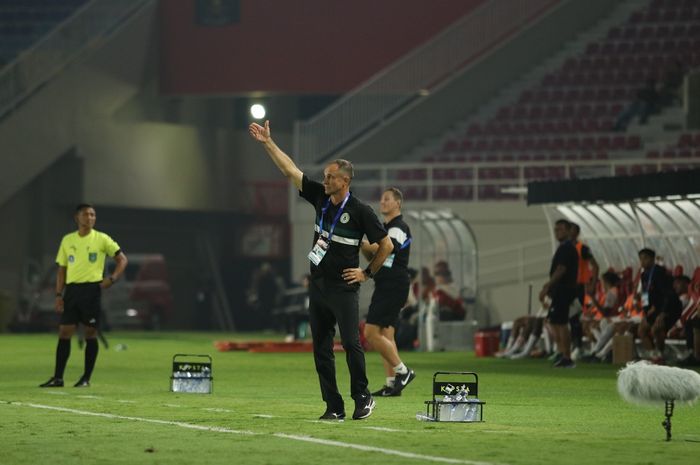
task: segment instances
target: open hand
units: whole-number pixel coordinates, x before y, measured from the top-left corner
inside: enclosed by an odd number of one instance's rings
[[[270,140],[271,136],[269,124],[269,120],[265,120],[264,127],[256,123],[251,123],[249,127],[249,133],[253,139],[259,142],[265,142]]]
[[[348,284],[361,283],[366,281],[367,277],[364,272],[362,268],[348,268],[343,270],[343,278],[346,282]]]

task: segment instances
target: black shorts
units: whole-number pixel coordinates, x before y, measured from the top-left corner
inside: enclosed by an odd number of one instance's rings
[[[405,306],[408,296],[410,283],[398,282],[381,282],[375,283],[375,289],[373,293],[366,320],[366,323],[375,325],[384,328],[391,326],[396,327],[399,314],[401,309]]]
[[[672,310],[663,312],[665,317],[664,324],[665,330],[670,330],[679,318],[680,318],[682,310],[672,309]],[[645,312],[645,316],[646,320],[649,325],[653,325],[661,312],[657,311],[650,315]]]
[[[575,292],[557,294],[552,297],[552,303],[547,316],[548,321],[552,324],[561,325],[569,324],[569,312],[571,305],[577,297]]]
[[[101,293],[100,282],[92,283],[67,284],[64,297],[64,310],[60,318],[60,325],[74,325],[81,323],[86,326],[93,327],[98,327],[101,310]]]

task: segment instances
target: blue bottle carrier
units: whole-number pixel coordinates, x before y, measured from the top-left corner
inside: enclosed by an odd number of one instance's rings
[[[430,421],[451,422],[483,422],[483,406],[486,404],[478,399],[478,375],[473,372],[447,372],[439,371],[434,373],[433,382],[432,400],[425,401],[426,407],[426,419]]]
[[[212,362],[212,358],[208,355],[186,354],[177,354],[173,356],[172,365],[171,385],[170,388],[171,392],[200,393],[211,394],[213,389]]]

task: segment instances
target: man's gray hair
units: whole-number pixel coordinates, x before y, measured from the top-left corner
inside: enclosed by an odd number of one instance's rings
[[[343,159],[337,159],[331,162],[337,165],[339,170],[346,175],[352,180],[354,176],[354,169],[352,164],[350,161]]]

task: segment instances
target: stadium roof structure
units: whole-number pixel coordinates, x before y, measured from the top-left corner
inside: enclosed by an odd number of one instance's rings
[[[584,203],[609,202],[622,202],[668,196],[687,196],[700,193],[700,169],[688,170],[619,177],[606,177],[557,181],[541,181],[528,183],[527,205],[571,202]]]
[[[700,170],[692,170],[623,177],[596,178],[566,181],[530,183],[528,187],[528,205],[542,205],[550,226],[558,219],[563,217],[580,225],[582,240],[589,244],[602,269],[609,267],[620,270],[628,266],[638,267],[637,251],[644,247],[653,248],[664,265],[671,268],[681,266],[686,273],[691,273],[700,263]],[[556,245],[552,235],[552,246]]]

